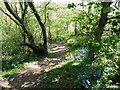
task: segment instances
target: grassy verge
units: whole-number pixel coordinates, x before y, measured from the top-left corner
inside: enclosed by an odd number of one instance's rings
[[[63,62],[59,63],[60,68],[54,68],[50,71],[46,73],[41,76],[41,84],[37,87],[44,88],[46,87],[51,88],[78,88],[83,89],[87,88],[92,89],[97,89],[114,88],[119,88],[120,83],[116,82],[115,81],[117,70],[118,66],[112,62],[112,61],[105,58],[101,58],[101,60],[97,60],[93,62],[90,65],[88,59],[85,58],[87,55],[88,50],[84,48],[80,48],[80,49],[75,50],[66,54],[65,59]]]
[[[35,61],[39,60],[42,56],[38,56],[32,53],[32,52],[28,52],[26,53],[22,53],[18,55],[12,56],[3,56],[2,58],[2,62],[1,60],[2,64],[2,71],[0,71],[0,80],[1,80],[5,77],[10,77],[8,76],[14,75],[14,73],[22,68],[29,63]],[[48,55],[52,55],[53,54],[52,51],[48,51]]]
[[[5,77],[8,77],[15,72],[26,65],[30,62],[35,61],[37,61],[40,57],[37,56],[30,52],[28,53],[22,53],[18,55],[14,56],[3,56],[2,59],[2,71],[0,76],[0,80],[1,79]]]

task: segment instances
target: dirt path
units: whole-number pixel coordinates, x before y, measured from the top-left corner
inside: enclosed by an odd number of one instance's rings
[[[42,58],[38,61],[35,61],[30,63],[26,66],[18,71],[14,74],[14,77],[11,77],[6,79],[2,81],[0,81],[0,86],[7,88],[15,88],[17,89],[24,88],[28,87],[27,88],[33,87],[31,88],[38,86],[36,85],[40,85],[40,77],[43,73],[48,72],[51,68],[60,67],[56,64],[61,61],[64,60],[64,56],[67,51],[68,53],[68,48],[64,46],[64,43],[66,42],[62,42],[58,43],[49,45],[49,50],[50,50],[55,54],[53,54],[50,56]]]

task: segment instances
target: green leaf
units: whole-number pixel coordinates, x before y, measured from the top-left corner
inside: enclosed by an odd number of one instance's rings
[[[105,13],[112,12],[114,9],[111,7],[107,7],[109,8],[103,8],[103,12]]]
[[[116,28],[111,28],[113,32],[117,33],[118,31],[118,29]]]
[[[95,2],[91,2],[86,5],[93,6],[91,5],[95,4]]]
[[[112,23],[113,26],[117,26],[117,24],[118,24],[116,20],[115,19]]]
[[[73,2],[72,4],[68,4],[68,6],[66,6],[70,9],[71,8],[77,7],[76,6]]]

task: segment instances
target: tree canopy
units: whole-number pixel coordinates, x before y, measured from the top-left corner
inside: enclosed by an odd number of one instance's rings
[[[5,79],[6,77],[12,88],[25,88],[26,86],[22,84],[27,82],[31,83],[33,80],[34,85],[30,84],[26,87],[31,87],[46,88],[44,87],[53,88],[78,88],[83,89],[87,88],[92,89],[120,88],[120,78],[119,80],[120,72],[120,1],[111,1],[107,2],[103,1],[82,1],[78,3],[70,3],[61,5],[61,4],[54,3],[50,0],[45,2],[36,3],[32,1],[27,2],[12,2],[4,0],[0,3],[0,13],[1,11],[0,18],[1,22],[0,22],[2,33],[1,43],[2,47],[2,60],[0,60],[2,63],[2,68],[0,72],[3,72],[0,77],[0,78]],[[23,70],[22,67],[26,68],[26,73],[32,72],[32,69],[34,74],[28,74],[24,75],[21,73]],[[26,76],[31,80],[25,82],[24,80]],[[38,65],[37,69],[33,69],[34,66],[34,65]],[[30,76],[39,78],[40,80],[32,78]],[[0,86],[7,88],[1,83],[0,81]],[[18,77],[23,75],[23,77],[17,79],[17,74]],[[16,85],[14,80],[19,81]],[[29,65],[33,68],[29,70]],[[19,75],[15,72],[20,72]],[[37,62],[35,61],[39,62],[36,64],[32,64]],[[34,73],[38,73],[37,76]],[[21,81],[17,80],[21,79]],[[12,76],[14,79],[13,81]],[[21,72],[19,70],[22,70]]]

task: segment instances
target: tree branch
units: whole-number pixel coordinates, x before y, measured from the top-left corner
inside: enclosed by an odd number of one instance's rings
[[[0,7],[0,10],[6,15],[14,22],[18,25],[20,26],[20,24],[15,20],[7,13]]]
[[[25,15],[27,11],[28,6],[26,2],[24,2],[24,8],[22,12],[22,18],[24,22]]]
[[[26,46],[30,47],[30,45],[31,44],[27,43],[23,42],[25,43],[21,43],[16,46]]]
[[[9,2],[4,2],[5,5],[7,9],[14,17],[15,18],[21,23],[23,22],[18,15],[14,13],[14,12],[8,3]],[[5,1],[6,0],[4,0],[4,1]]]
[[[50,4],[51,0],[49,2],[45,4],[45,17],[44,26],[46,23],[47,17],[46,13],[47,11],[46,10],[48,5]]]
[[[117,16],[109,18],[107,18],[107,20],[114,19],[120,19],[120,15]]]
[[[20,3],[20,0],[19,1],[19,5],[20,5],[22,12],[23,10],[23,6],[21,1]]]

